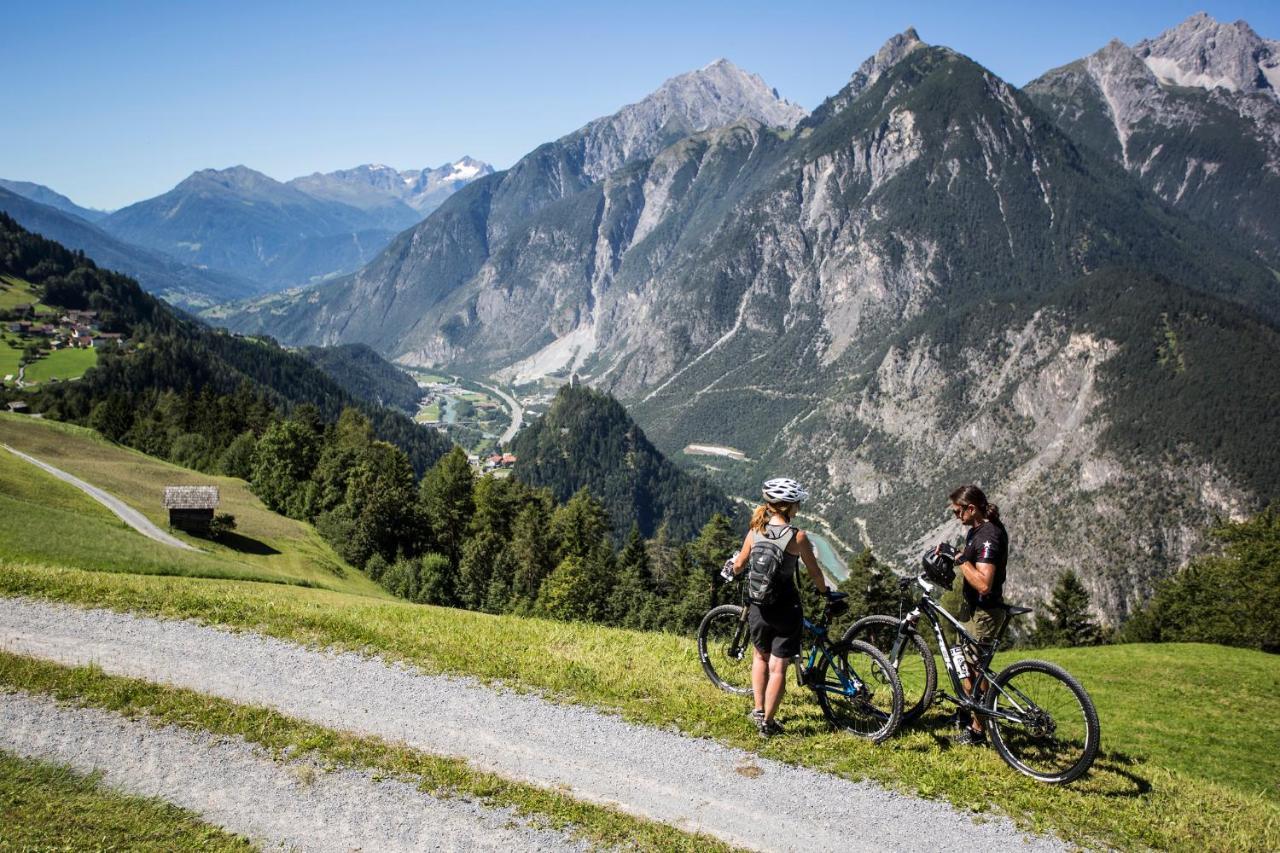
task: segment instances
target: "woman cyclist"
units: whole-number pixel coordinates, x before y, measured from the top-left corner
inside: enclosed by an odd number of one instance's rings
[[[800,503],[808,497],[807,491],[796,481],[786,478],[775,478],[764,482],[762,490],[764,503],[755,509],[740,551],[725,564],[726,577],[741,573],[747,565],[753,546],[761,540],[769,540],[783,550],[783,558],[771,587],[773,594],[771,603],[750,602],[747,620],[754,649],[752,672],[754,707],[750,714],[762,736],[769,737],[783,730],[774,718],[784,694],[788,662],[800,654],[802,637],[802,608],[799,593],[794,580],[799,563],[803,562],[811,580],[824,596],[830,591],[817,561],[812,544],[806,533],[792,526],[791,521]]]
[[[956,560],[956,566],[963,576],[963,602],[958,616],[964,623],[967,631],[983,644],[994,640],[1006,618],[1007,608],[1002,597],[1009,549],[1009,539],[995,504],[989,503],[983,491],[975,485],[964,485],[950,493],[951,511],[960,522],[968,528],[965,547]],[[957,717],[961,729],[956,738],[958,744],[979,745],[986,739],[981,718],[975,715]],[[965,687],[970,688],[970,679],[965,678]],[[971,665],[972,678],[978,676]]]

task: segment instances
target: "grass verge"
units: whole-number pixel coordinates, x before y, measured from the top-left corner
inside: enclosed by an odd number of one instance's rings
[[[99,786],[97,775],[81,775],[65,767],[21,758],[0,751],[0,850],[31,851],[125,849],[111,839],[126,839],[130,851],[247,851],[255,848],[246,840],[203,822],[197,815],[163,801],[127,795]]]
[[[1064,788],[1041,785],[1013,772],[990,750],[951,748],[940,709],[880,747],[826,729],[812,700],[792,693],[783,706],[789,735],[761,744],[744,718],[742,701],[715,690],[703,676],[691,638],[369,600],[326,591],[235,582],[101,574],[0,562],[0,594],[23,595],[248,629],[305,644],[337,647],[415,663],[427,671],[470,674],[559,699],[612,710],[635,722],[680,730],[850,778],[867,778],[979,811],[1002,810],[1033,831],[1052,831],[1075,843],[1180,850],[1280,849],[1280,810],[1274,789],[1280,757],[1274,748],[1280,729],[1280,659],[1256,652],[1207,646],[1123,646],[1036,654],[1064,663],[1091,690],[1102,721],[1103,751],[1088,777]],[[1181,759],[1183,740],[1199,755]]]
[[[432,755],[370,737],[355,736],[299,721],[266,709],[236,704],[188,690],[167,687],[139,680],[106,675],[96,667],[70,668],[0,651],[0,685],[48,695],[134,717],[144,716],[159,723],[240,738],[271,750],[279,758],[309,757],[326,766],[357,767],[400,778],[435,796],[467,796],[493,807],[510,807],[534,823],[569,832],[597,844],[647,850],[682,851],[730,850],[728,846],[707,836],[689,834],[663,824],[636,818],[602,806],[582,802],[563,794],[471,769],[463,760]]]
[[[220,491],[219,511],[236,515],[237,530],[216,542],[173,531],[175,535],[194,545],[200,552],[183,552],[150,540],[125,527],[115,516],[83,492],[8,452],[0,451],[0,501],[8,501],[0,509],[0,557],[22,561],[43,562],[89,570],[246,579],[318,587],[383,598],[391,596],[368,576],[346,564],[310,525],[272,513],[251,493],[243,480],[204,474],[172,465],[112,443],[86,428],[0,413],[0,441],[82,479],[121,499],[164,529],[169,521],[161,500],[165,485],[216,485]]]

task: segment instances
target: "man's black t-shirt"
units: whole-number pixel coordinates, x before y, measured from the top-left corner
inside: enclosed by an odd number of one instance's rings
[[[1004,604],[1002,595],[1008,556],[1008,536],[1004,527],[998,522],[987,520],[967,533],[966,545],[958,562],[987,563],[994,564],[995,570],[991,589],[984,595],[980,594],[965,580],[963,587],[963,597],[970,606],[989,607]]]

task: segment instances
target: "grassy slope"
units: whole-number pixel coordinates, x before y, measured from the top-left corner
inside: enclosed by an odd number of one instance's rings
[[[702,674],[691,638],[358,599],[328,591],[237,582],[117,575],[0,563],[0,594],[20,594],[244,627],[297,641],[371,651],[416,663],[429,671],[466,673],[617,711],[636,722],[666,726],[853,778],[869,778],[976,809],[1001,808],[1037,830],[1052,829],[1075,841],[1100,840],[1117,846],[1171,849],[1274,849],[1280,845],[1280,811],[1274,786],[1280,767],[1274,746],[1280,733],[1280,660],[1259,653],[1200,646],[1138,646],[1042,653],[1065,664],[1091,689],[1102,719],[1104,751],[1088,778],[1065,788],[1046,787],[1012,773],[991,750],[950,749],[940,709],[880,748],[826,730],[812,701],[792,694],[783,707],[790,734],[761,745],[743,718],[744,702],[714,690]],[[1176,678],[1149,670],[1176,661]],[[1198,740],[1200,752],[1190,757],[1180,742]],[[1189,703],[1203,700],[1209,709],[1194,713]]]
[[[297,641],[377,652],[435,671],[465,673],[616,711],[637,722],[666,726],[854,778],[868,777],[980,810],[999,807],[1036,829],[1054,829],[1072,840],[1177,849],[1280,848],[1280,753],[1280,658],[1253,652],[1198,645],[1128,646],[1035,653],[1066,665],[1092,691],[1102,720],[1104,753],[1087,779],[1063,789],[1045,787],[1012,773],[990,750],[951,750],[938,708],[919,726],[878,747],[827,732],[812,701],[792,694],[784,707],[790,734],[761,745],[743,719],[743,702],[714,690],[702,674],[691,638],[417,606],[330,590],[241,581],[83,571],[75,568],[152,571],[131,551],[110,567],[117,543],[69,555],[56,550],[78,539],[100,544],[108,529],[137,545],[142,540],[76,490],[0,459],[0,499],[42,521],[38,536],[8,526],[9,506],[0,508],[0,594],[19,594],[250,628]],[[85,429],[0,415],[0,438],[119,494],[163,524],[158,491],[164,483],[217,481],[223,488],[224,508],[236,513],[246,535],[279,546],[282,555],[244,555],[221,548],[199,558],[273,581],[282,572],[368,592],[372,584],[350,570],[344,580],[308,561],[337,561],[310,528],[266,512],[238,481],[194,474],[104,442]],[[169,548],[155,558],[179,574],[202,574]]]
[[[0,846],[1,850],[120,850],[119,841],[127,839],[128,850],[141,851],[243,851],[256,849],[247,841],[201,821],[196,815],[161,801],[126,795],[99,786],[95,776],[84,776],[57,765],[22,759],[0,751],[0,814],[3,818]]]
[[[38,359],[28,365],[24,375],[24,380],[29,383],[47,382],[51,379],[62,381],[78,379],[90,368],[96,365],[98,353],[96,349],[60,349]]]
[[[267,511],[241,480],[201,474],[163,462],[103,440],[89,429],[0,413],[0,441],[104,489],[140,511],[163,528],[168,520],[160,499],[164,485],[217,484],[220,491],[219,511],[236,515],[237,532],[219,544],[174,532],[200,549],[199,553],[179,551],[151,541],[124,526],[114,515],[80,491],[7,452],[0,452],[0,554],[10,561],[41,562],[90,570],[247,579],[309,585],[380,598],[390,597],[379,585],[343,562],[309,525]]]

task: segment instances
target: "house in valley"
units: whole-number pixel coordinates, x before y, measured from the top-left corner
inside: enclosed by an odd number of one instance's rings
[[[167,486],[164,490],[163,506],[169,510],[169,526],[202,536],[207,536],[219,501],[219,491],[217,486]]]

